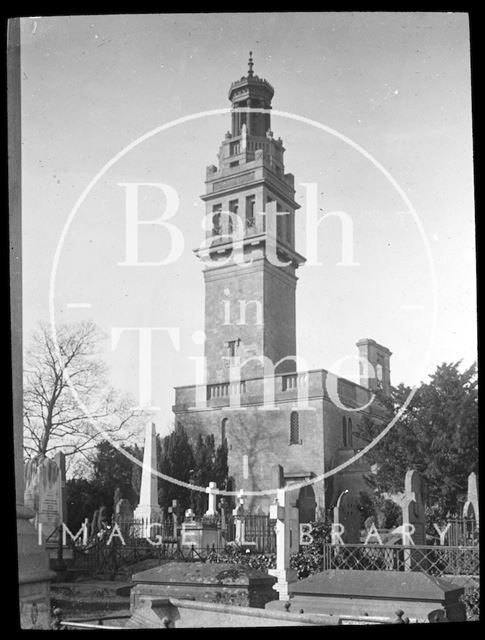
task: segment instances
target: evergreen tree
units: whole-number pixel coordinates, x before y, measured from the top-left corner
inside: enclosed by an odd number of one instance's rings
[[[133,468],[139,468],[120,451],[108,441],[104,440],[97,445],[95,450],[93,476],[91,480],[80,478],[71,479],[66,482],[67,523],[71,531],[78,530],[85,517],[91,518],[94,510],[104,505],[110,516],[114,510],[114,497],[116,490],[120,490],[121,497],[128,499],[134,508],[138,502],[139,494],[132,482]],[[122,448],[138,459],[142,460],[142,451],[137,445],[133,445]]]
[[[403,415],[381,441],[371,449],[366,458],[371,465],[375,465],[375,472],[367,475],[366,479],[371,488],[379,492],[395,493],[403,490],[405,473],[410,467],[417,470],[424,476],[427,505],[433,508],[438,517],[443,518],[449,513],[458,512],[467,488],[467,479],[470,472],[478,470],[478,411],[477,373],[475,364],[461,373],[458,363],[444,363],[438,367],[428,383],[421,384]],[[379,398],[387,408],[390,416],[395,415],[411,390],[401,385],[392,390],[391,398]],[[366,443],[371,442],[382,429],[382,424],[366,415],[361,421],[357,435]]]
[[[173,432],[164,438],[159,448],[157,448],[159,467],[159,471],[172,478],[188,483],[190,483],[194,467],[194,456],[192,448],[187,435],[182,425],[178,422]],[[184,487],[167,480],[161,480],[159,486],[159,504],[165,509],[171,505],[173,498],[177,500],[181,509],[186,510],[190,505],[190,489]]]
[[[214,472],[214,480],[217,484],[218,488],[223,489],[227,488],[228,472],[227,445],[226,443],[222,443],[216,450],[213,468]]]

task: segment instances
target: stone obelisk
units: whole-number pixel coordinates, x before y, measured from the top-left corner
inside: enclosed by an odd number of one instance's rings
[[[158,479],[154,472],[157,470],[156,449],[156,432],[154,423],[148,422],[146,429],[140,496],[140,501],[134,513],[135,520],[147,520],[151,522],[160,520],[162,512],[158,502]]]

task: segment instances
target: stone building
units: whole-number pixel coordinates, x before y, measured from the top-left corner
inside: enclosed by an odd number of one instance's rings
[[[390,387],[390,351],[369,338],[357,342],[361,368],[360,385],[322,370],[300,371],[296,354],[296,272],[306,261],[295,249],[295,218],[300,205],[295,201],[294,176],[285,172],[283,141],[272,134],[270,112],[274,89],[267,81],[254,74],[250,56],[248,74],[230,86],[231,126],[218,151],[219,166],[207,166],[206,192],[202,197],[213,228],[207,230],[205,248],[194,251],[204,264],[205,298],[205,378],[194,385],[175,388],[175,421],[181,423],[189,434],[214,433],[217,444],[226,441],[232,490],[264,491],[272,488],[272,466],[282,464],[286,485],[317,477],[353,456],[358,446],[354,432],[362,414],[357,408],[367,405],[373,390],[380,386],[385,393]],[[363,489],[362,472],[369,470],[359,460],[325,481],[301,487],[298,498],[300,522],[311,521],[333,503],[340,492],[346,488],[356,493]],[[274,496],[259,495],[247,497],[252,509],[267,512]],[[380,417],[382,413],[374,401],[366,410]],[[340,401],[336,404],[329,395],[333,383]]]

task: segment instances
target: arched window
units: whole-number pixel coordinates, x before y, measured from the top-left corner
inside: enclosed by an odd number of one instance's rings
[[[348,447],[352,447],[353,445],[352,423],[352,422],[350,418],[348,419],[347,428],[348,431],[347,435],[347,439]]]
[[[342,435],[343,447],[347,447],[347,438],[348,434],[347,429],[347,421],[345,416],[343,416],[342,419]]]
[[[299,420],[299,416],[297,411],[292,411],[290,417],[290,444],[300,444]]]
[[[221,444],[227,447],[227,439],[226,430],[228,419],[229,418],[223,418],[221,422]]]

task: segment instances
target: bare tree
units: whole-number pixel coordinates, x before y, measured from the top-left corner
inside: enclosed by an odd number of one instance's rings
[[[145,416],[132,409],[133,401],[126,395],[122,395],[109,386],[107,378],[107,367],[99,357],[100,345],[103,335],[92,320],[76,324],[59,326],[56,331],[57,345],[54,341],[49,326],[41,323],[39,331],[34,334],[32,343],[27,353],[24,371],[24,450],[27,458],[42,457],[59,449],[72,458],[89,460],[90,454],[100,440],[107,439],[115,442],[126,441],[128,436],[138,437]]]

